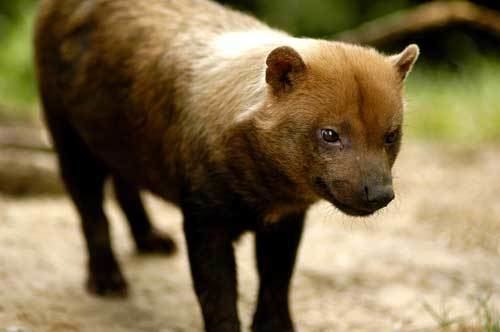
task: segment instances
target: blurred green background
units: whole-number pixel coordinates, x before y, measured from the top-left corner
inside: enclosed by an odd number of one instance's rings
[[[407,92],[409,104],[406,123],[409,136],[425,139],[458,142],[463,143],[500,142],[500,41],[499,36],[464,25],[452,25],[401,38],[381,47],[383,51],[392,52],[411,42],[416,42],[421,46],[422,56],[408,82]],[[222,2],[253,13],[271,25],[287,31],[295,35],[323,38],[332,38],[336,33],[355,28],[364,22],[396,12],[402,9],[414,7],[426,1],[396,0],[378,1],[358,0],[227,0]],[[10,118],[26,120],[36,119],[38,103],[32,61],[32,27],[37,4],[36,0],[0,1],[0,119]],[[476,3],[496,10],[500,10],[500,0],[483,0]]]

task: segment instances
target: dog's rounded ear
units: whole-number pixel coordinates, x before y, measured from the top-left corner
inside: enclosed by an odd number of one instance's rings
[[[403,82],[410,72],[420,53],[419,48],[416,44],[412,44],[408,46],[400,53],[389,57],[390,60],[396,68],[397,72]]]
[[[290,91],[294,86],[297,74],[304,72],[306,68],[306,66],[300,54],[294,49],[288,46],[282,46],[273,50],[268,56],[266,62],[267,66],[266,73],[266,81],[272,89],[277,94]]]

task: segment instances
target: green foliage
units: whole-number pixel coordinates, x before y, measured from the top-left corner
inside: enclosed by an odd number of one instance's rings
[[[12,8],[8,16],[4,13],[0,21],[0,31],[5,31],[8,33],[0,34],[0,43],[2,47],[0,54],[0,104],[14,105],[18,108],[23,108],[32,107],[36,102],[35,84],[32,55],[32,44],[31,40],[34,11],[34,6],[28,6],[28,2],[24,1],[19,1],[18,7],[26,6],[22,15]]]
[[[417,65],[417,69],[410,76],[407,91],[409,101],[407,119],[406,117],[407,131],[414,136],[430,139],[443,139],[462,142],[476,143],[480,141],[500,140],[500,79],[500,62],[496,59],[481,59],[471,61],[458,72],[431,67],[422,67]]]
[[[356,1],[340,1],[336,2],[332,1],[316,0],[300,0],[284,2],[285,1],[276,1],[260,0],[258,3],[258,11],[261,17],[267,22],[273,26],[280,28],[295,35],[323,37],[332,35],[332,31],[340,31],[350,26],[355,19],[354,14],[356,11]]]
[[[14,1],[4,1],[0,2],[0,20],[14,20],[24,15],[26,11],[30,11],[36,3],[36,0],[18,0]]]

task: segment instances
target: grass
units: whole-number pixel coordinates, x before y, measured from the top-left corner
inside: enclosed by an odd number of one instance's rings
[[[0,30],[7,31],[8,33],[0,35],[0,43],[2,47],[0,54],[0,105],[5,105],[8,110],[15,110],[15,114],[10,114],[17,117],[24,117],[29,116],[37,102],[34,73],[33,67],[31,34],[33,27],[34,9],[31,5],[26,13],[15,20],[0,16]]]
[[[488,299],[481,299],[477,301],[479,301],[478,314],[482,321],[482,332],[500,332],[500,317],[499,313],[493,312],[488,303]]]
[[[476,296],[475,300],[477,304],[474,315],[470,317],[452,317],[449,311],[446,307],[441,308],[441,310],[437,310],[427,303],[424,303],[424,308],[435,321],[438,327],[438,331],[443,332],[500,332],[500,316],[489,304],[489,297],[483,298],[477,298]]]
[[[487,141],[500,141],[500,61],[491,59],[474,60],[467,64],[458,72],[453,72],[439,68],[419,67],[411,74],[408,82],[407,91],[409,103],[406,121],[408,134],[414,137],[435,140],[457,141],[461,143],[475,143]]]

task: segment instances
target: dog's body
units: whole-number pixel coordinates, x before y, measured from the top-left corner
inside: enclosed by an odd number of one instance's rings
[[[194,284],[202,309],[207,331],[238,331],[236,281],[232,241],[244,230],[255,230],[258,266],[261,284],[253,327],[255,331],[291,331],[293,326],[288,309],[288,290],[306,209],[322,196],[348,214],[366,215],[386,205],[393,198],[389,172],[398,152],[403,104],[401,94],[404,79],[417,57],[418,49],[413,46],[391,59],[370,49],[333,42],[293,38],[250,17],[205,0],[42,0],[36,28],[37,68],[46,120],[58,153],[63,179],[80,214],[89,251],[89,290],[99,294],[125,294],[126,284],[111,249],[107,221],[102,209],[102,185],[108,175],[113,178],[118,199],[128,218],[138,248],[143,251],[173,251],[173,243],[168,237],[157,234],[151,227],[139,197],[139,189],[146,189],[178,205],[182,210]]]

